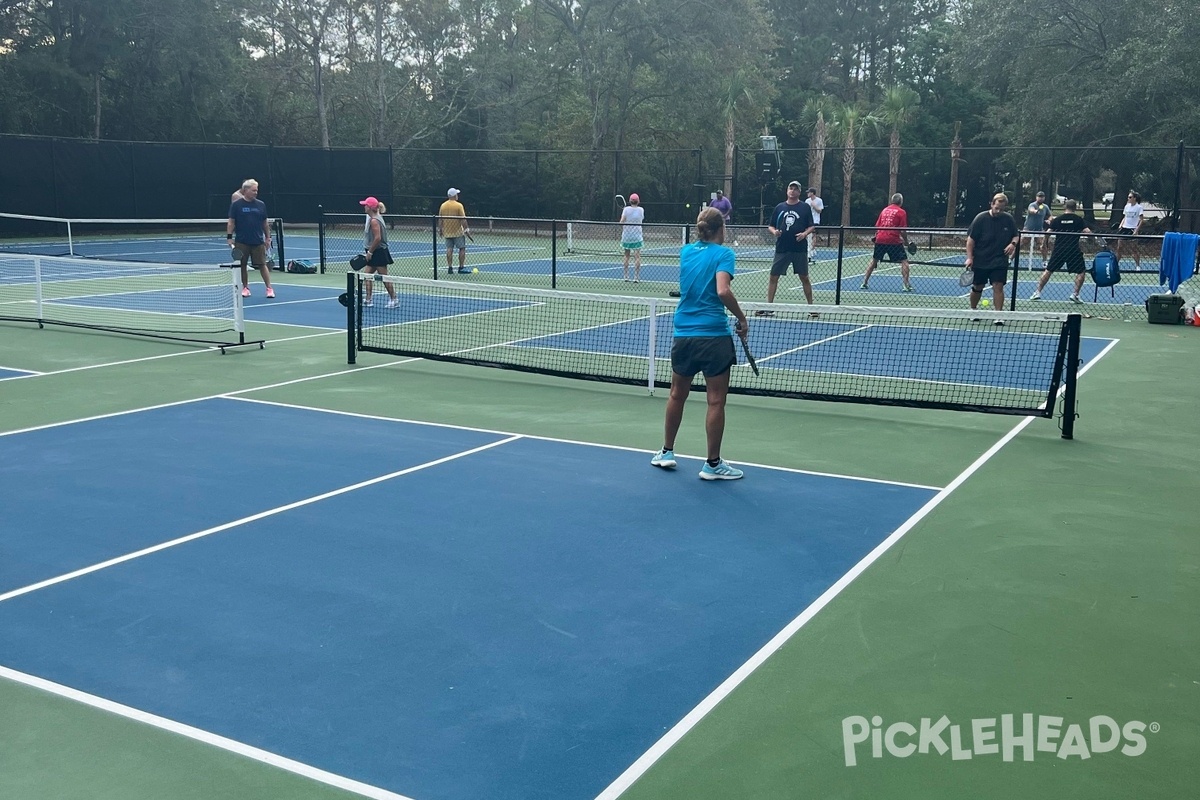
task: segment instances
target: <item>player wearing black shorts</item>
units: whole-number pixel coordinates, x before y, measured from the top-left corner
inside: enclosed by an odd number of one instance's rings
[[[989,210],[978,214],[971,223],[968,231],[965,266],[973,270],[974,278],[969,297],[970,309],[977,309],[985,285],[990,283],[993,290],[994,307],[998,310],[1003,309],[1009,264],[1019,246],[1020,238],[1016,222],[1007,211],[1008,199],[1004,193],[998,193],[993,196]],[[1004,324],[999,319],[995,324]]]
[[[1087,226],[1085,220],[1076,213],[1078,203],[1074,200],[1067,200],[1064,207],[1065,213],[1053,219],[1049,225],[1050,234],[1064,234],[1054,236],[1054,247],[1046,266],[1030,299],[1034,301],[1041,299],[1041,293],[1053,273],[1064,266],[1067,272],[1075,275],[1073,291],[1069,298],[1071,302],[1078,303],[1082,302],[1079,296],[1086,274],[1086,265],[1084,256],[1080,247],[1080,235],[1093,232]]]
[[[900,264],[903,291],[911,293],[910,268],[907,251],[907,214],[903,207],[903,195],[897,192],[892,195],[889,205],[882,210],[877,219],[874,250],[861,284],[860,290],[868,290],[870,278],[880,261],[885,260]]]
[[[776,239],[775,252],[767,289],[767,303],[773,303],[780,277],[786,275],[789,265],[800,279],[807,302],[813,304],[812,284],[809,277],[808,240],[815,228],[811,208],[799,199],[802,189],[799,181],[791,181],[787,189],[787,201],[776,206],[767,229]],[[758,315],[768,315],[773,312],[759,311]]]
[[[708,207],[701,211],[696,224],[697,241],[682,248],[680,258],[680,300],[673,318],[672,377],[670,393],[666,406],[663,447],[651,460],[652,466],[672,470],[678,465],[673,450],[694,376],[698,373],[704,373],[707,399],[705,426],[708,456],[698,476],[704,480],[734,480],[743,477],[743,471],[724,462],[720,453],[725,423],[725,407],[732,366],[737,362],[729,330],[727,313],[737,318],[737,335],[744,337],[748,334],[748,322],[731,288],[735,267],[735,252],[724,246],[725,228],[723,215],[716,208]]]

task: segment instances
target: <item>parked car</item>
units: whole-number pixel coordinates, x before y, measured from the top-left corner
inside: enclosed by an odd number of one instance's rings
[[[1102,202],[1103,208],[1107,210],[1111,208],[1114,200],[1114,192],[1106,192],[1102,198]]]

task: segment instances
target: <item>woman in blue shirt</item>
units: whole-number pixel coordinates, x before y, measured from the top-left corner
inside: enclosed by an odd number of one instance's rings
[[[730,336],[726,312],[737,318],[737,335],[744,337],[748,334],[748,321],[731,289],[736,260],[732,250],[724,246],[725,226],[722,214],[714,208],[705,208],[696,222],[697,241],[683,248],[680,257],[680,299],[674,317],[674,341],[672,349],[672,383],[666,409],[664,446],[651,460],[653,466],[672,470],[676,464],[673,448],[693,378],[699,372],[704,373],[707,393],[707,460],[699,473],[704,480],[734,480],[743,477],[742,470],[730,466],[720,456],[731,367],[736,363],[733,340]]]

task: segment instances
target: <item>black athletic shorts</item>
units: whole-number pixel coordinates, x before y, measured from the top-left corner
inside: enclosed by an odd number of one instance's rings
[[[909,260],[903,244],[875,244],[872,259],[878,262],[886,260],[893,262],[903,262]]]
[[[698,373],[703,373],[707,379],[724,374],[737,362],[732,337],[728,335],[708,337],[675,337],[671,355],[673,372],[689,378]]]
[[[1056,249],[1052,252],[1046,266],[1046,270],[1053,272],[1065,266],[1068,273],[1078,274],[1086,271],[1085,259],[1081,251],[1076,248],[1072,251],[1062,252]]]
[[[980,292],[986,284],[1007,283],[1009,259],[1004,254],[986,264],[978,262],[974,264],[974,278],[973,289]]]
[[[788,266],[792,266],[794,273],[799,276],[807,276],[809,272],[808,246],[803,249],[796,251],[779,252],[775,254],[770,274],[774,276],[782,276],[787,274]]]

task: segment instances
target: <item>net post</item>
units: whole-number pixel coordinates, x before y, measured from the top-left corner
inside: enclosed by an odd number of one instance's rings
[[[439,272],[438,260],[439,258],[437,237],[439,217],[435,215],[431,217],[431,236],[433,256],[432,271],[433,269],[433,279],[437,281]]]
[[[347,363],[353,366],[356,362],[356,326],[356,291],[357,273],[348,270],[346,277],[347,300],[346,304],[347,324]]]
[[[1021,256],[1020,238],[1018,238],[1018,245],[1015,249],[1012,262],[1012,279],[1008,301],[1008,310],[1016,310],[1016,297],[1018,289],[1018,276],[1020,268]]]
[[[836,263],[835,290],[835,294],[834,305],[841,305],[841,297],[843,274],[843,260],[845,237],[845,227],[839,225],[838,236],[838,247]]]
[[[648,374],[648,394],[654,395],[656,372],[657,311],[657,300],[651,298],[649,308]]]
[[[556,219],[551,221],[551,289],[557,289],[557,277],[556,273],[557,259],[557,236],[559,221]]]
[[[318,204],[318,237],[320,260],[320,274],[326,274],[326,257],[325,234],[325,212],[322,204]]]
[[[1064,381],[1064,387],[1062,439],[1073,439],[1074,421],[1077,415],[1076,410],[1077,400],[1076,396],[1080,346],[1081,342],[1081,322],[1082,316],[1078,314],[1069,314],[1066,325],[1068,337]]]
[[[44,317],[43,312],[43,291],[42,260],[39,256],[34,258],[35,296],[35,315],[40,329],[44,327],[43,321]]]
[[[276,248],[278,255],[279,263],[284,271],[286,271],[286,258],[283,227],[283,218],[276,218],[274,223],[275,231]]]
[[[73,241],[72,224],[69,218],[66,222],[68,245],[68,254],[73,257],[76,255],[73,248]]]
[[[230,290],[232,293],[234,301],[234,329],[239,335],[239,341],[244,344],[244,318],[243,299],[241,295],[239,284],[239,273],[237,269],[229,269],[230,281]]]

